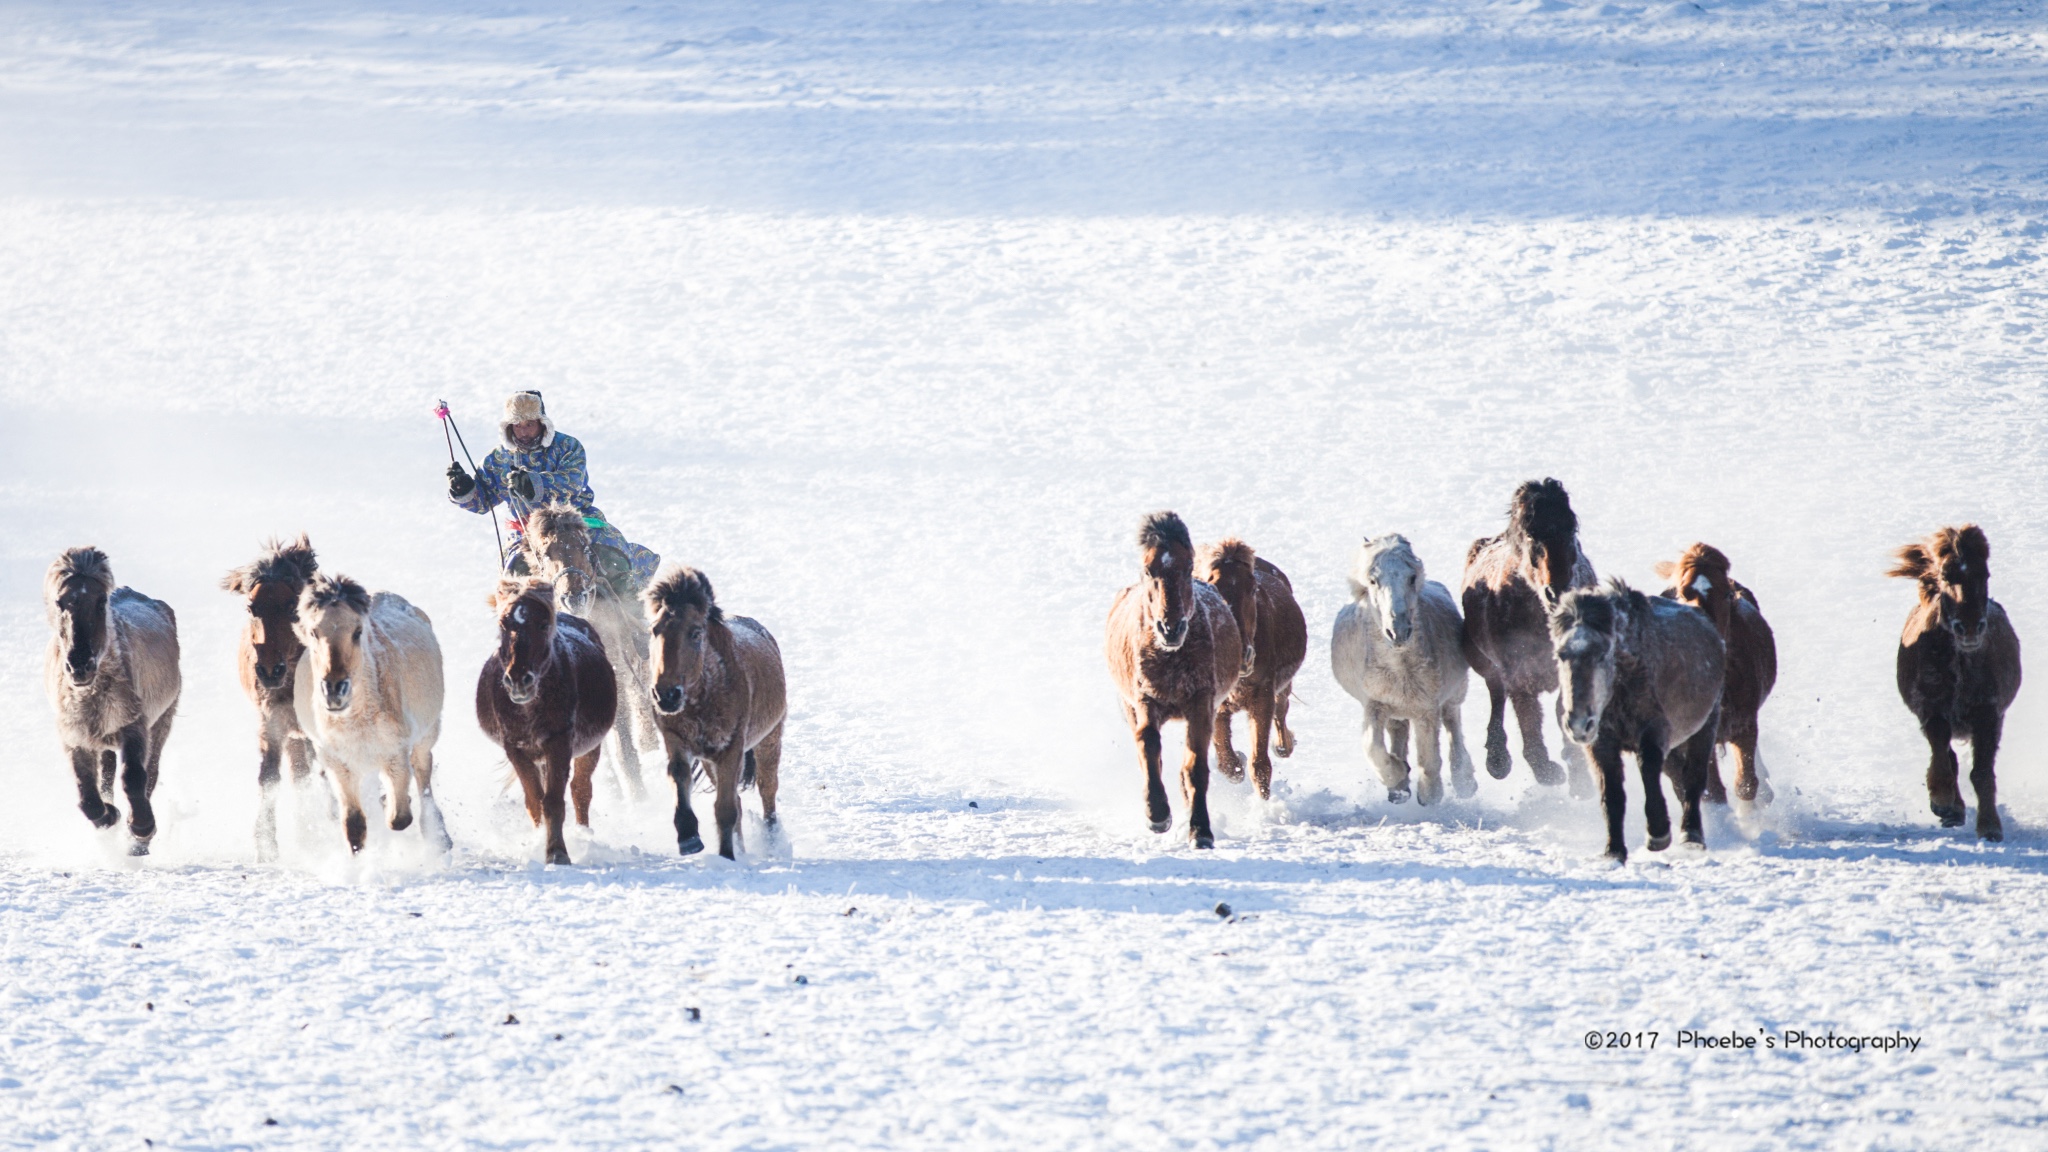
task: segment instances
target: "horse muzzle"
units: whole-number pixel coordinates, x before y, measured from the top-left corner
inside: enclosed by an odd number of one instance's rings
[[[346,710],[352,700],[352,680],[344,679],[337,682],[323,682],[322,688],[325,706],[329,712],[338,712]]]
[[[97,660],[81,669],[76,663],[67,662],[67,672],[73,685],[82,687],[91,684],[96,677],[98,668]]]
[[[657,711],[666,715],[672,715],[681,711],[684,701],[684,693],[680,686],[656,687],[652,693],[654,706]]]
[[[1980,622],[1973,628],[1956,621],[1947,626],[1958,648],[1965,650],[1976,650],[1982,646],[1988,634],[1988,620]]]
[[[1185,642],[1189,633],[1189,622],[1186,617],[1170,625],[1161,622],[1154,625],[1154,633],[1159,647],[1163,650],[1171,652],[1179,649]]]
[[[502,677],[502,685],[508,698],[513,704],[522,706],[531,702],[537,695],[537,677],[531,672],[522,673],[515,677],[512,673],[508,672]]]
[[[1582,745],[1590,745],[1597,734],[1599,723],[1598,715],[1573,712],[1567,715],[1565,725],[1567,735],[1576,743]]]
[[[281,661],[273,665],[267,666],[259,664],[253,666],[253,674],[260,687],[272,690],[282,688],[288,677],[288,662]]]

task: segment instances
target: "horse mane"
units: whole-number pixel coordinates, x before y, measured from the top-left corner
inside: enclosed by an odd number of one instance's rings
[[[46,585],[54,589],[63,583],[75,579],[89,582],[97,586],[102,595],[111,595],[116,585],[109,557],[97,547],[86,546],[66,549],[53,563],[46,579]]]
[[[1256,553],[1250,545],[1236,537],[1230,537],[1207,546],[1201,551],[1198,562],[1202,569],[1213,572],[1226,567],[1237,567],[1251,573],[1256,573]]]
[[[1554,478],[1547,478],[1541,481],[1525,481],[1515,490],[1508,509],[1509,535],[1524,540],[1550,540],[1576,535],[1578,523],[1563,484]]]
[[[1553,640],[1561,640],[1573,630],[1582,626],[1605,635],[1615,635],[1625,613],[1647,609],[1645,597],[1619,577],[1611,577],[1603,588],[1577,588],[1564,594],[1549,615],[1549,628]]]
[[[1156,549],[1172,547],[1193,551],[1193,544],[1187,527],[1178,515],[1171,511],[1159,511],[1147,515],[1141,523],[1137,536],[1137,541],[1141,549]]]
[[[645,601],[651,613],[679,612],[689,607],[696,607],[702,610],[710,622],[723,622],[722,610],[716,604],[713,588],[707,576],[695,568],[678,565],[665,570],[644,592]]]
[[[361,584],[344,575],[317,575],[307,583],[301,595],[301,609],[324,609],[343,606],[360,615],[367,614],[371,607],[371,596]]]
[[[1697,542],[1688,547],[1677,561],[1661,561],[1653,569],[1660,578],[1671,579],[1676,587],[1684,587],[1699,575],[1706,575],[1716,583],[1732,588],[1732,582],[1729,578],[1731,563],[1721,551],[1708,544]]]
[[[273,582],[286,583],[302,587],[313,579],[318,570],[317,558],[306,534],[302,533],[289,543],[273,538],[265,543],[263,553],[254,561],[230,571],[220,582],[224,591],[246,595],[263,583]]]
[[[503,576],[487,600],[494,610],[502,610],[504,606],[522,599],[535,599],[551,612],[555,611],[555,586],[553,582],[539,577]]]
[[[1946,560],[1952,557],[1988,570],[1989,547],[1987,537],[1978,525],[1968,524],[1959,527],[1950,526],[1941,528],[1922,541],[1906,545],[1896,550],[1894,566],[1885,573],[1890,577],[1916,579],[1926,589],[1932,586],[1930,582],[1938,576]]]
[[[562,535],[565,529],[583,535],[587,540],[589,532],[581,511],[568,503],[560,501],[555,501],[530,510],[524,521],[527,533],[542,537],[556,537]]]

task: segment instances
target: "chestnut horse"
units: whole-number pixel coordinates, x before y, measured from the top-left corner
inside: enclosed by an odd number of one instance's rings
[[[489,600],[498,619],[498,645],[479,673],[475,703],[479,727],[503,749],[522,786],[528,813],[535,826],[545,825],[547,863],[571,864],[564,840],[565,798],[573,800],[577,824],[588,828],[591,782],[604,738],[613,725],[618,705],[614,675],[600,639],[585,620],[557,611],[553,581],[531,578],[503,578]]]
[[[1750,589],[1731,579],[1728,557],[1710,545],[1694,542],[1676,562],[1658,562],[1656,574],[1674,583],[1661,594],[1700,609],[1713,621],[1728,651],[1714,761],[1709,762],[1705,796],[1708,803],[1727,804],[1727,791],[1719,770],[1718,751],[1721,744],[1733,746],[1737,769],[1735,792],[1739,799],[1768,805],[1774,794],[1764,778],[1757,750],[1759,711],[1774,687],[1777,669],[1774,635]]]
[[[2022,682],[2020,643],[2003,607],[1988,596],[1988,541],[1979,526],[1941,528],[1924,541],[1900,548],[1890,576],[1917,580],[1919,600],[1906,622],[1897,655],[1897,683],[1902,699],[1918,720],[1931,753],[1926,777],[1931,808],[1943,827],[1960,826],[1966,814],[1959,788],[1959,762],[1952,746],[1955,740],[1969,741],[1974,756],[1970,779],[1978,798],[1977,835],[1990,842],[2003,840],[2003,826],[1996,809],[1995,763],[2005,714]]]
[[[1618,862],[1627,860],[1623,831],[1625,799],[1622,752],[1636,753],[1643,788],[1649,851],[1660,851],[1670,844],[1670,822],[1661,777],[1670,775],[1681,796],[1683,837],[1688,845],[1705,847],[1700,806],[1717,730],[1715,715],[1725,674],[1725,649],[1711,621],[1698,609],[1660,597],[1646,597],[1616,578],[1603,589],[1572,589],[1560,598],[1548,621],[1562,687],[1561,705],[1568,738],[1588,747],[1599,770],[1600,794],[1607,827],[1607,856]]]
[[[1105,653],[1145,769],[1148,821],[1154,833],[1170,828],[1170,811],[1162,777],[1162,726],[1171,720],[1184,720],[1186,753],[1182,771],[1183,795],[1188,807],[1190,840],[1197,849],[1213,848],[1214,839],[1207,802],[1208,756],[1219,705],[1234,692],[1244,660],[1244,644],[1229,605],[1213,585],[1195,579],[1195,553],[1187,528],[1176,514],[1166,510],[1148,515],[1139,528],[1141,579],[1118,592],[1107,618]]]
[[[118,754],[119,782],[130,804],[130,854],[146,855],[157,826],[151,802],[162,755],[181,695],[180,650],[175,615],[168,605],[115,583],[108,557],[96,547],[65,550],[46,572],[44,596],[53,635],[46,654],[45,684],[74,773],[82,813],[98,828],[111,827],[121,816],[113,802]]]
[[[1511,764],[1504,721],[1505,705],[1512,700],[1520,726],[1524,759],[1540,784],[1557,785],[1566,776],[1546,753],[1539,696],[1559,688],[1546,613],[1568,589],[1593,587],[1598,582],[1591,561],[1578,549],[1577,520],[1564,487],[1555,478],[1521,483],[1512,498],[1506,532],[1474,541],[1467,553],[1461,596],[1465,628],[1464,649],[1469,665],[1487,684],[1490,702],[1486,742],[1486,768],[1496,780],[1507,777]],[[1564,749],[1574,795],[1589,795],[1593,786],[1586,773],[1584,752],[1567,740]]]
[[[739,837],[739,792],[750,775],[760,796],[765,824],[772,831],[777,824],[776,803],[786,701],[784,670],[777,642],[760,623],[747,617],[727,616],[718,606],[709,578],[694,568],[676,566],[662,573],[644,594],[653,624],[653,701],[668,755],[668,770],[678,792],[674,821],[680,854],[690,855],[704,848],[689,796],[697,762],[709,762],[715,788],[714,810],[721,857],[734,859]]]
[[[306,536],[302,534],[289,544],[271,540],[257,559],[228,573],[221,582],[222,589],[244,598],[249,616],[237,651],[240,685],[258,712],[259,804],[255,835],[259,863],[277,859],[276,808],[281,759],[289,756],[294,784],[303,783],[312,773],[314,756],[310,739],[300,726],[294,701],[294,676],[303,646],[294,630],[300,593],[317,573],[317,558]]]
[[[1253,744],[1250,771],[1260,798],[1271,798],[1272,755],[1290,756],[1295,740],[1286,723],[1294,677],[1306,657],[1307,637],[1305,620],[1285,573],[1239,539],[1231,538],[1205,548],[1197,562],[1200,578],[1215,586],[1230,607],[1245,650],[1236,687],[1220,706],[1213,736],[1217,767],[1233,780],[1243,779],[1246,759],[1232,747],[1231,718],[1237,710],[1247,713]],[[1279,743],[1269,754],[1269,739],[1276,729]]]

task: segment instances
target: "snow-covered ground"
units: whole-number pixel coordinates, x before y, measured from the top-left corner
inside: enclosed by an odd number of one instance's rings
[[[0,665],[0,1143],[64,1147],[1138,1146],[2039,1146],[2048,1113],[2048,712],[2023,690],[2001,760],[2007,843],[1936,829],[1920,778],[1926,751],[1890,680],[1910,588],[1880,576],[1890,549],[1940,524],[1974,518],[1993,540],[1993,589],[2030,643],[2048,612],[2043,480],[2048,35],[2041,4],[1391,4],[764,3],[629,7],[13,4],[0,41]],[[1783,669],[1763,741],[1780,802],[1753,820],[1710,813],[1708,854],[1600,867],[1598,809],[1514,775],[1433,811],[1385,803],[1323,644],[1359,536],[1401,530],[1446,583],[1522,478],[1565,479],[1599,570],[1637,581],[1694,538],[1722,546],[1777,627]],[[466,701],[489,640],[490,529],[444,504],[434,399],[446,397],[478,451],[504,392],[534,386],[590,449],[601,506],[637,539],[710,572],[725,603],[773,629],[791,667],[784,840],[736,863],[674,856],[666,810],[603,793],[574,868],[549,868]],[[353,861],[312,796],[287,818],[284,864],[253,865],[254,727],[231,663],[240,606],[215,583],[270,535],[308,530],[328,567],[404,593],[435,617],[454,689],[436,778],[458,848],[446,862],[387,832]],[[1216,852],[1142,830],[1140,775],[1099,656],[1102,613],[1134,568],[1133,527],[1153,507],[1177,508],[1201,539],[1240,533],[1293,575],[1313,637],[1273,803],[1219,782]],[[88,541],[180,614],[187,690],[162,773],[156,853],[138,864],[80,818],[41,690],[41,572],[59,548]],[[1680,1049],[1679,1032],[1908,1036],[1909,1052]],[[1588,1051],[1593,1031],[1658,1032],[1655,1050]]]

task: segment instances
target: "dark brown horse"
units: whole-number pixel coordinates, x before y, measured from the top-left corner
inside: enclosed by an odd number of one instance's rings
[[[613,725],[617,704],[614,674],[598,636],[581,618],[556,612],[553,583],[543,579],[502,579],[491,601],[498,616],[498,648],[482,667],[475,696],[479,727],[502,747],[523,787],[528,813],[537,827],[545,823],[547,862],[562,865],[571,863],[564,841],[565,798],[573,798],[577,823],[588,828],[592,778],[603,740]]]
[[[1260,798],[1271,798],[1272,755],[1291,756],[1294,740],[1286,722],[1294,676],[1305,659],[1307,643],[1305,619],[1285,573],[1235,537],[1205,548],[1197,565],[1202,579],[1215,586],[1231,609],[1245,652],[1237,685],[1220,707],[1213,738],[1218,768],[1234,780],[1243,778],[1246,759],[1232,748],[1231,717],[1237,710],[1247,713],[1253,744],[1250,768]],[[1276,729],[1279,743],[1269,755],[1269,738]]]
[[[1708,802],[1725,805],[1728,794],[1717,764],[1719,744],[1733,746],[1737,768],[1736,797],[1768,805],[1774,794],[1763,778],[1757,750],[1759,710],[1771,693],[1778,670],[1774,636],[1752,591],[1730,577],[1730,561],[1716,547],[1694,542],[1676,562],[1659,562],[1654,571],[1673,584],[1661,594],[1699,608],[1713,621],[1728,651],[1716,745],[1716,759],[1709,762],[1705,796]]]
[[[300,726],[294,703],[294,674],[304,648],[294,628],[300,594],[317,573],[317,558],[306,536],[302,534],[289,544],[271,540],[257,559],[226,574],[220,587],[244,598],[249,616],[237,651],[241,686],[259,713],[259,809],[255,831],[258,861],[269,862],[277,859],[276,808],[281,759],[289,756],[294,783],[303,783],[312,773],[314,758],[313,743]]]
[[[721,857],[735,858],[739,829],[739,792],[750,775],[762,802],[764,824],[775,828],[780,756],[786,708],[786,688],[779,646],[763,626],[753,619],[723,614],[707,576],[692,567],[671,567],[643,593],[652,619],[653,701],[677,793],[675,822],[680,854],[694,854],[704,847],[689,796],[697,762],[708,762],[715,787],[714,811]]]
[[[1943,827],[1960,826],[1966,814],[1959,788],[1959,762],[1952,745],[1957,740],[1969,741],[1974,756],[1970,779],[1978,800],[1977,835],[1989,841],[2003,840],[2003,827],[1996,809],[1995,765],[2005,712],[2017,694],[2022,678],[2020,643],[2003,607],[1988,596],[1988,542],[1980,527],[1942,528],[1923,542],[1902,547],[1888,575],[1917,580],[1919,599],[1904,628],[1897,657],[1897,682],[1901,697],[1918,719],[1931,753],[1927,776],[1931,808]]]
[[[1515,492],[1508,511],[1509,525],[1503,534],[1474,541],[1468,551],[1462,583],[1462,606],[1465,625],[1464,649],[1469,665],[1487,684],[1490,702],[1486,742],[1486,768],[1495,779],[1506,778],[1511,765],[1504,719],[1505,705],[1512,700],[1520,726],[1524,759],[1539,783],[1552,786],[1565,781],[1565,773],[1549,758],[1545,746],[1540,695],[1558,690],[1557,668],[1546,613],[1568,589],[1592,587],[1598,582],[1591,561],[1578,549],[1577,520],[1564,487],[1556,479],[1523,482]],[[1565,750],[1574,795],[1589,795],[1593,789],[1582,752],[1567,740]]]
[[[108,557],[96,547],[69,548],[48,568],[43,591],[53,635],[46,654],[45,684],[75,776],[82,812],[97,828],[109,828],[121,818],[114,801],[118,756],[119,784],[130,805],[130,854],[146,855],[157,826],[151,802],[162,755],[181,695],[180,650],[175,614],[167,604],[116,584]]]
[[[1187,752],[1182,771],[1183,794],[1188,808],[1190,841],[1198,848],[1212,848],[1214,839],[1207,802],[1208,756],[1219,707],[1236,688],[1246,649],[1230,607],[1216,588],[1195,578],[1195,553],[1187,528],[1174,512],[1157,512],[1145,518],[1138,533],[1141,579],[1118,593],[1109,613],[1106,631],[1106,657],[1145,769],[1148,819],[1153,832],[1166,832],[1172,821],[1162,777],[1162,726],[1172,720],[1184,721]]]

